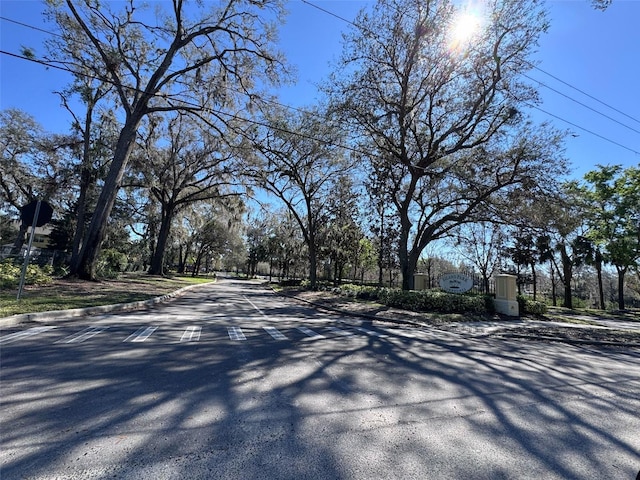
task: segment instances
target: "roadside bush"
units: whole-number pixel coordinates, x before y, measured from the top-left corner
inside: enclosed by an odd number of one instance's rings
[[[98,276],[104,278],[117,278],[120,274],[126,270],[128,263],[128,259],[127,255],[114,249],[106,249],[100,253],[99,259],[98,259],[96,271]]]
[[[341,295],[349,297],[354,298],[365,300],[378,300],[380,288],[372,286],[365,286],[350,284],[346,284],[336,287],[332,288],[332,292]]]
[[[22,268],[19,264],[15,264],[10,260],[5,260],[0,263],[0,288],[16,288],[19,284]],[[53,270],[50,265],[41,266],[34,264],[28,264],[25,276],[25,285],[45,284],[53,282],[52,276]]]
[[[546,303],[539,301],[534,301],[528,297],[521,295],[517,295],[517,302],[518,300],[520,314],[525,314],[542,315],[546,313],[548,309]]]
[[[8,260],[3,260],[5,261],[0,262],[0,288],[11,288],[18,285],[20,274],[20,267],[19,267]]]
[[[418,312],[465,313],[484,313],[493,311],[493,304],[490,296],[468,295],[451,294],[436,290],[406,291],[394,288],[362,286],[347,284],[333,289],[334,293],[354,298],[378,302],[391,307]]]

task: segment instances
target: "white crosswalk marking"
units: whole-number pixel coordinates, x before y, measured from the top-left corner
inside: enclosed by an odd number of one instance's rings
[[[308,328],[304,327],[297,327],[297,329],[306,335],[312,338],[326,338],[325,336],[315,332],[312,330]]]
[[[240,327],[228,327],[228,334],[230,339],[233,340],[239,341],[244,340],[246,340],[246,338]]]
[[[342,336],[350,336],[354,335],[350,332],[340,329],[339,328],[330,326],[331,327],[325,327],[330,330],[336,334]]]
[[[86,328],[80,332],[69,336],[55,343],[79,343],[91,338],[96,335],[109,328],[108,326],[98,327],[93,326]]]
[[[128,341],[133,342],[142,342],[146,341],[151,334],[158,328],[154,326],[148,327],[140,327],[139,329],[124,340],[123,343]]]
[[[382,328],[378,331],[358,326],[352,326],[341,328],[333,326],[321,326],[325,333],[330,332],[333,338],[338,337],[354,337],[354,329],[371,337],[382,338],[397,337],[418,338],[418,332],[404,329],[386,329]],[[111,328],[105,325],[87,327],[76,333],[54,341],[56,343],[74,344],[84,342]],[[58,327],[54,326],[41,326],[7,335],[0,338],[0,344],[7,344],[30,338]],[[122,342],[144,342],[160,327],[156,326],[142,326],[126,338]],[[197,342],[201,340],[202,326],[186,326],[180,337],[179,343]],[[227,330],[229,338],[234,341],[244,341],[248,339],[239,326],[228,326]],[[274,339],[280,341],[290,339],[274,326],[264,326],[261,328]],[[326,339],[325,335],[306,327],[295,327],[309,339]],[[258,341],[266,337],[255,336],[253,340]],[[160,336],[157,341],[161,341],[165,337]]]
[[[40,327],[34,327],[29,329],[29,330],[13,333],[0,338],[0,344],[8,344],[21,339],[37,335],[57,327],[53,326],[42,326]]]
[[[286,336],[279,331],[274,327],[263,327],[264,330],[272,337],[277,340],[286,340],[287,338]]]
[[[374,331],[366,329],[362,327],[354,327],[358,330],[368,335],[373,336],[380,338],[388,338],[388,335],[379,333],[379,332]]]
[[[184,332],[181,337],[180,342],[184,342],[199,341],[201,333],[201,326],[189,326]]]

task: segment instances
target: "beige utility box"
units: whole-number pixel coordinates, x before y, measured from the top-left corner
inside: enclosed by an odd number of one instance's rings
[[[510,316],[519,316],[519,308],[516,296],[517,294],[516,277],[512,275],[497,275],[495,278],[495,285],[496,297],[494,300],[495,309],[499,313]]]
[[[417,273],[415,274],[414,275],[414,290],[425,290],[427,289],[428,281],[428,274]]]

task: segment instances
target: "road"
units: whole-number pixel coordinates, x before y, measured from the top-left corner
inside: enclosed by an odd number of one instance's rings
[[[172,302],[147,311],[91,317],[54,324],[27,325],[4,330],[1,337],[0,479],[83,479],[485,479],[634,479],[640,467],[640,351],[600,349],[548,343],[483,339],[453,333],[371,323],[352,317],[325,313],[278,296],[256,283],[221,279],[217,284],[198,288]]]

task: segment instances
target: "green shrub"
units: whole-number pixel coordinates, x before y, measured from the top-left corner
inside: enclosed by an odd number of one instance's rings
[[[334,293],[353,298],[375,301],[388,306],[405,310],[420,312],[465,313],[484,313],[493,311],[493,304],[490,296],[449,294],[438,290],[406,291],[394,288],[362,286],[346,284],[333,289]]]
[[[16,288],[19,284],[22,268],[20,265],[14,263],[10,260],[5,260],[0,263],[0,288]],[[52,275],[53,271],[52,267],[48,265],[42,266],[35,264],[28,264],[25,276],[25,284],[27,285],[44,284],[52,282]]]
[[[127,255],[114,249],[106,249],[101,252],[99,256],[96,268],[97,274],[99,277],[106,278],[117,278],[120,274],[126,270],[128,263],[128,259]]]
[[[18,285],[20,274],[21,271],[19,267],[9,260],[5,260],[0,263],[0,288],[11,288]]]
[[[354,298],[366,300],[377,300],[379,296],[379,292],[380,288],[372,286],[363,286],[351,284],[345,284],[332,288],[332,292],[340,295],[349,297]]]
[[[535,301],[527,297],[522,295],[518,295],[517,298],[519,309],[520,314],[525,314],[542,315],[547,312],[547,304],[543,302],[539,301]]]

